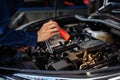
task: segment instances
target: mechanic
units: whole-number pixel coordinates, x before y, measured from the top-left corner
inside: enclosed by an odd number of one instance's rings
[[[17,31],[13,29],[11,29],[8,27],[10,20],[13,15],[24,2],[24,0],[0,0],[0,46],[3,47],[3,46],[6,47],[11,47],[11,46],[15,48],[18,51],[26,51],[24,50],[28,49],[29,46],[36,46],[37,42],[41,42],[44,41],[57,34],[59,34],[58,29],[59,26],[58,25],[56,22],[51,20],[43,24],[43,25],[40,30],[39,30],[36,32],[25,32],[21,30],[17,30]],[[2,52],[1,54],[2,50],[0,53],[1,56]],[[4,51],[3,55],[5,53]]]

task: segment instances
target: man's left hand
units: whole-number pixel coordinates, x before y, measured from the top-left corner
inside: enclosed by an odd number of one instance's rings
[[[19,52],[24,52],[30,47],[28,46],[24,46],[26,47],[22,47],[15,49]]]

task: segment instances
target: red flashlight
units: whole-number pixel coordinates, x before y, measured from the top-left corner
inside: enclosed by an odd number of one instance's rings
[[[60,35],[65,41],[69,40],[70,36],[68,33],[61,28],[59,28]]]

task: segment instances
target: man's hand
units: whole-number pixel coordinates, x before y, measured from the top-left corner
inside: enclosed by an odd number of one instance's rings
[[[18,53],[19,52],[24,52],[30,47],[28,46],[24,46],[26,47],[21,47],[16,49]]]
[[[39,31],[37,32],[38,36],[37,42],[41,42],[47,40],[51,37],[60,33],[58,31],[59,26],[58,25],[55,21],[50,20],[50,21],[44,24],[43,25]]]
[[[51,37],[55,35],[59,34],[58,29],[59,28],[58,24],[54,21],[50,20],[49,22],[43,24],[43,25],[39,31],[37,32],[38,36],[37,42],[41,42],[47,40]],[[23,47],[22,47],[15,49],[19,52],[25,52],[29,47],[30,46],[25,46]]]

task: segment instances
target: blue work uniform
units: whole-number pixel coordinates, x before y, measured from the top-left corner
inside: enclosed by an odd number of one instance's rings
[[[20,64],[21,64],[22,60],[22,56],[20,55],[23,55],[18,53],[12,49],[11,50],[11,46],[17,48],[24,46],[36,46],[37,40],[37,32],[25,32],[21,30],[17,30],[17,31],[13,29],[11,29],[8,27],[10,20],[13,15],[23,3],[25,1],[23,0],[0,0],[0,66],[5,66],[16,67],[16,63],[17,65]],[[23,67],[24,67],[24,65],[20,65]]]
[[[19,30],[15,31],[17,30],[11,29],[8,27],[10,20],[13,15],[18,9],[21,5],[22,3],[23,5],[24,0],[0,0],[0,46],[4,46],[8,47],[6,46],[10,47],[8,46],[19,47],[28,45],[31,46],[35,46],[37,42],[37,32],[26,32]]]

